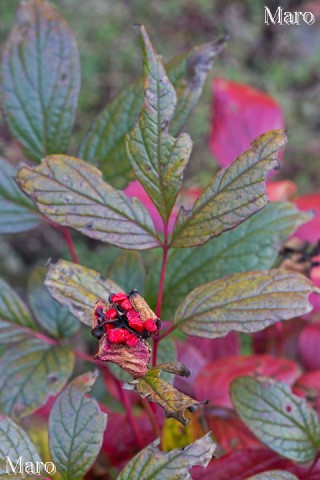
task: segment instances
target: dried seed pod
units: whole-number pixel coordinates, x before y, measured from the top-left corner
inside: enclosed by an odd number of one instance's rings
[[[138,290],[135,289],[130,292],[128,297],[131,304],[134,309],[134,310],[138,311],[143,322],[151,318],[155,320],[158,319],[156,315],[151,309],[147,303],[144,299],[140,294]]]
[[[111,343],[105,334],[99,342],[99,350],[95,358],[100,360],[113,362],[121,367],[135,378],[144,376],[147,372],[151,355],[151,351],[150,347],[146,341],[140,338],[135,345],[119,344]]]

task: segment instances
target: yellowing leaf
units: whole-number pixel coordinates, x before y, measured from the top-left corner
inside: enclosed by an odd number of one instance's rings
[[[71,313],[83,323],[91,326],[91,318],[94,306],[97,300],[101,300],[108,301],[108,297],[111,293],[121,291],[120,287],[110,280],[103,280],[100,274],[94,270],[64,260],[60,260],[58,263],[50,265],[49,271],[46,278],[45,284],[54,298],[59,302],[67,307]]]
[[[174,418],[170,418],[166,419],[162,431],[162,449],[165,451],[169,451],[175,448],[182,448],[193,442],[203,436],[205,432],[200,419],[199,415],[196,413],[192,414],[188,411],[184,414],[190,420],[187,426],[184,426]]]
[[[53,221],[65,226],[71,227],[94,239],[113,244],[119,247],[140,250],[157,247],[159,243],[153,224],[148,212],[141,202],[136,199],[131,200],[121,191],[115,189],[103,181],[101,173],[97,168],[79,159],[63,155],[52,155],[45,158],[42,164],[36,167],[23,166],[18,170],[17,180],[22,189],[35,203],[41,212]]]
[[[184,364],[177,362],[170,363],[159,365],[149,370],[145,376],[133,381],[129,383],[129,387],[133,386],[135,388],[142,398],[146,398],[150,401],[158,403],[164,410],[167,418],[173,417],[184,425],[188,424],[189,420],[183,415],[186,410],[190,412],[196,411],[203,402],[198,402],[187,396],[159,377],[161,371],[163,371],[187,377],[190,375],[190,371]]]
[[[174,89],[169,79],[159,56],[153,48],[144,26],[138,26],[142,44],[144,61],[144,80],[145,98],[142,111],[134,128],[127,137],[127,150],[130,162],[137,178],[141,183],[164,219],[168,220],[182,182],[183,172],[191,154],[192,143],[188,134],[180,134],[176,139],[169,134],[170,122],[173,117],[177,100]]]
[[[230,275],[198,287],[192,291],[180,305],[177,310],[173,322],[186,334],[214,338],[223,336],[233,330],[246,333],[257,332],[278,321],[285,320],[306,314],[313,309],[307,298],[313,291],[318,291],[311,281],[301,274],[279,269],[242,273]]]
[[[181,209],[175,225],[172,246],[177,247],[189,247],[202,244],[215,237],[233,228],[260,210],[267,204],[268,200],[265,183],[269,171],[278,167],[277,153],[286,144],[286,136],[282,130],[274,130],[262,135],[253,141],[250,149],[235,160],[229,167],[218,172],[209,185],[196,201],[191,210]]]

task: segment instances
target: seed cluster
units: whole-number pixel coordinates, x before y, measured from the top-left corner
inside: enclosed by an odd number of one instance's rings
[[[105,333],[110,343],[117,344],[125,344],[132,347],[136,346],[141,338],[147,338],[151,335],[156,333],[160,327],[160,322],[152,311],[147,305],[137,290],[133,290],[128,295],[123,292],[111,294],[109,297],[109,305],[99,300],[96,304],[93,315],[93,323],[92,334],[100,340]],[[145,308],[139,309],[140,305]],[[150,318],[145,318],[150,314]]]

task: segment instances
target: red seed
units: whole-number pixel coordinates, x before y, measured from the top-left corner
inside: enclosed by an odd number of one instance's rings
[[[110,301],[113,303],[120,303],[127,299],[128,298],[126,294],[124,292],[120,292],[116,294],[114,294],[110,297]]]
[[[124,310],[129,311],[127,310],[132,310],[132,306],[129,300],[127,299],[126,299],[120,303],[121,306]]]
[[[152,333],[156,332],[158,329],[158,328],[154,319],[150,318],[149,320],[148,318],[144,324],[145,329],[149,332]]]
[[[126,340],[126,344],[129,346],[133,347],[136,346],[139,341],[139,339],[136,335],[132,334],[130,334]]]
[[[114,327],[113,323],[106,323],[105,326],[105,331],[107,331],[113,329]]]
[[[138,312],[134,310],[130,310],[126,315],[128,320],[132,320],[134,318],[140,318],[140,316],[139,312]]]
[[[106,318],[110,319],[114,319],[117,318],[117,313],[116,309],[113,308],[109,309],[106,313]]]
[[[131,315],[129,319],[129,315],[127,316],[128,320],[129,326],[138,332],[142,332],[144,329],[144,324],[139,314],[138,315],[132,316]]]
[[[124,343],[130,334],[126,329],[122,328],[114,328],[109,330],[108,331],[108,340],[112,343],[119,344]]]

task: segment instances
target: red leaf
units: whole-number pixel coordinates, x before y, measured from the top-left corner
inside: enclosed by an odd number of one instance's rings
[[[117,413],[108,411],[108,425],[104,435],[102,450],[112,464],[120,468],[140,450],[128,419],[126,413]],[[145,446],[154,440],[154,436],[153,429],[147,414],[143,410],[140,415],[136,415],[135,419],[141,435],[143,446]]]
[[[236,356],[223,358],[215,362],[205,365],[195,380],[195,386],[196,398],[208,399],[212,404],[229,408],[233,408],[229,395],[229,387],[232,380],[239,376],[259,374],[280,380],[292,385],[299,376],[300,372],[297,364],[290,360],[282,358],[275,358],[269,355],[256,355],[247,357]]]
[[[174,386],[179,390],[192,397],[196,396],[195,395],[194,386],[194,381],[196,377],[201,370],[207,362],[202,352],[197,349],[196,347],[189,343],[185,342],[176,342],[177,352],[177,359],[181,362],[191,367],[191,373],[190,377],[186,378],[178,375],[174,377]]]
[[[295,234],[299,238],[308,242],[317,242],[320,238],[320,193],[314,193],[310,195],[303,195],[300,197],[295,199],[294,202],[297,205],[298,209],[304,212],[306,210],[314,210],[316,216],[311,220],[300,227],[298,229]]]
[[[271,97],[263,92],[244,84],[226,80],[221,78],[216,78],[213,83],[213,93],[214,97],[213,106],[213,117],[212,130],[210,138],[210,147],[212,152],[215,156],[219,165],[223,167],[230,165],[238,156],[249,148],[250,142],[261,134],[274,129],[284,129],[284,124],[283,113],[277,102]]]
[[[198,349],[202,354],[207,362],[217,360],[226,356],[238,355],[240,351],[240,345],[239,336],[236,332],[232,332],[225,336],[225,337],[213,339],[208,339],[200,337],[188,336],[186,343],[192,345]]]
[[[218,417],[216,414],[211,415],[210,413],[205,416],[208,424],[208,428],[212,431],[214,437],[220,448],[226,453],[241,449],[256,448],[261,448],[262,444],[250,431],[243,422],[230,411],[223,410]]]
[[[131,198],[136,197],[142,202],[149,212],[154,224],[157,231],[163,232],[163,221],[159,213],[153,203],[151,199],[138,180],[134,180],[124,190],[127,195]],[[193,204],[196,199],[202,192],[202,190],[198,188],[192,188],[183,190],[181,190],[177,202],[172,211],[168,224],[168,229],[169,233],[172,233],[177,216],[181,205],[183,204],[186,209],[191,208]]]
[[[270,201],[284,201],[288,200],[293,197],[297,190],[297,185],[293,182],[289,180],[282,180],[284,181],[268,182],[267,185],[267,189],[268,197]]]
[[[304,367],[309,370],[315,370],[320,369],[320,351],[319,347],[320,343],[320,323],[312,323],[305,326],[299,337],[299,351]]]
[[[287,469],[287,467],[292,466],[293,463],[280,457],[275,453],[265,448],[260,448],[262,449],[241,450],[225,455],[218,459],[211,461],[207,468],[204,470],[197,467],[193,469],[193,476],[195,480],[243,480],[255,474],[265,471],[275,469]]]

